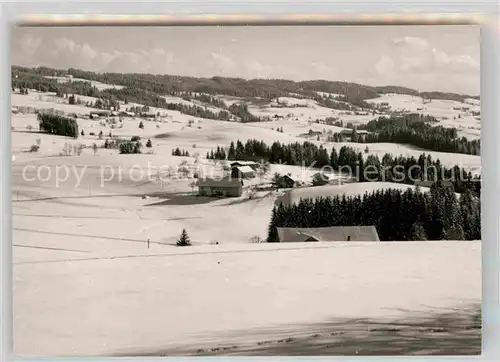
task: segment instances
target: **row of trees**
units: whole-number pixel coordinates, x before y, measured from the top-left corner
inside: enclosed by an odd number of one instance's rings
[[[140,141],[126,141],[119,144],[119,148],[120,154],[137,154],[141,153],[141,151],[142,145]]]
[[[218,160],[225,160],[226,158],[226,153],[225,149],[219,146],[218,145],[216,151],[212,150],[209,153],[208,151],[206,157],[207,159]],[[230,160],[236,159],[234,158],[230,158]]]
[[[219,146],[216,152],[210,152],[210,158],[236,160],[259,161],[263,160],[273,164],[283,164],[319,168],[329,166],[332,170],[340,172],[348,172],[360,182],[369,181],[378,181],[414,184],[416,180],[447,180],[452,183],[456,192],[464,192],[469,189],[476,194],[480,195],[480,176],[474,176],[457,165],[452,168],[444,167],[439,160],[435,160],[429,155],[423,153],[417,158],[413,157],[395,156],[387,153],[381,159],[376,155],[364,155],[351,147],[343,146],[338,150],[333,146],[330,152],[325,148],[307,141],[303,143],[282,144],[275,141],[270,147],[262,141],[256,140],[249,140],[244,144],[239,140],[231,143],[227,151]]]
[[[260,122],[261,118],[253,115],[249,112],[247,104],[240,104],[234,103],[229,107],[229,111],[234,115],[238,117],[243,123],[254,122]]]
[[[252,115],[241,105],[237,105],[231,109],[213,95],[217,94],[247,98],[272,100],[278,97],[295,96],[315,99],[322,105],[336,109],[375,108],[365,100],[378,97],[380,93],[392,92],[406,94],[418,95],[417,91],[402,87],[374,87],[345,82],[327,81],[309,81],[297,82],[286,80],[272,79],[246,80],[238,78],[226,78],[220,77],[204,78],[143,74],[96,73],[74,69],[60,70],[42,67],[30,68],[12,66],[12,87],[34,89],[45,92],[56,92],[61,95],[71,93],[98,98],[112,102],[119,100],[126,102],[131,101],[152,106],[178,110],[183,113],[210,119],[230,120],[232,114],[240,118],[244,122],[257,122],[259,118]],[[188,94],[193,99],[224,109],[228,108],[229,112],[214,112],[204,107],[195,106],[191,108],[185,104],[169,103],[160,95],[175,95],[184,96]],[[67,74],[72,74],[76,78],[89,80],[90,82],[74,81],[59,83],[54,79],[45,78],[49,76]],[[471,96],[434,92],[432,98],[462,100]],[[103,83],[119,85],[124,88],[98,90],[90,81],[98,81]],[[340,101],[331,97],[320,97],[317,92],[334,93],[340,95]]]
[[[198,94],[190,92],[188,96],[187,100],[196,100],[206,104],[209,104],[222,109],[227,109],[226,103],[223,101],[213,96],[206,94]]]
[[[405,191],[390,189],[354,197],[341,197],[308,199],[303,199],[299,203],[288,206],[281,204],[273,208],[268,234],[267,242],[280,242],[276,227],[305,227],[352,226],[372,225],[376,227],[380,240],[387,241],[422,240],[481,240],[481,230],[480,202],[468,191],[457,198],[451,188],[437,181],[431,188],[430,192],[424,193],[417,189]]]
[[[405,144],[409,144],[421,148],[435,151],[476,155],[480,155],[480,140],[469,140],[464,137],[458,138],[458,132],[456,128],[447,128],[440,126],[433,126],[427,122],[435,122],[435,118],[428,116],[420,116],[416,115],[416,117],[402,117],[392,118],[380,117],[379,119],[370,121],[365,125],[360,125],[357,129],[363,129],[372,132],[362,137],[357,136],[355,131],[353,130],[352,142],[376,143],[385,142]]]
[[[188,151],[186,150],[182,150],[178,147],[172,150],[172,156],[182,156],[189,157],[190,155]]]
[[[306,97],[313,98],[320,92],[339,94],[343,96],[343,100],[355,106],[367,107],[365,100],[378,97],[382,93],[390,93],[405,94],[435,99],[446,99],[458,101],[463,101],[467,98],[480,98],[475,96],[436,92],[426,92],[420,93],[413,89],[395,86],[375,87],[346,82],[319,80],[295,82],[290,80],[276,79],[261,79],[247,80],[239,78],[227,78],[221,77],[205,78],[165,75],[141,74],[98,73],[74,69],[63,70],[44,67],[31,68],[12,66],[13,82],[19,88],[19,82],[25,88],[40,89],[33,85],[39,85],[45,88],[40,91],[56,91],[56,82],[49,82],[46,76],[52,76],[64,74],[70,74],[77,78],[144,90],[158,94],[167,94],[171,95],[191,93],[221,94],[230,96],[271,99],[289,96],[293,93]],[[78,92],[74,93],[95,97],[96,87],[85,94]],[[47,80],[44,84],[39,83],[40,78]]]
[[[351,111],[358,109],[356,108],[358,107],[354,107],[349,103],[347,103],[343,98],[342,100],[336,99],[331,95],[327,96],[329,97],[323,97],[318,95],[314,97],[314,99],[317,103],[325,107],[338,110]],[[371,108],[373,105],[369,103],[363,102],[364,109],[365,108]]]
[[[56,135],[78,138],[79,133],[78,126],[76,119],[66,117],[59,115],[48,113],[39,113],[37,117],[39,124],[40,131]]]

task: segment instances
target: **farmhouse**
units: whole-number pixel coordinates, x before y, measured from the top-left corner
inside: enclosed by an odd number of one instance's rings
[[[139,115],[143,118],[156,118],[156,113],[152,112],[143,112]]]
[[[120,111],[119,114],[119,116],[128,117],[134,117],[135,115],[135,113],[134,112],[124,111]]]
[[[100,117],[101,116],[108,116],[112,113],[109,111],[105,110],[101,110],[99,111],[94,111],[90,112],[90,117],[91,119]]]
[[[230,164],[231,169],[233,169],[235,167],[248,166],[252,168],[253,170],[257,169],[258,165],[260,165],[256,162],[252,161],[231,161]]]
[[[319,136],[323,134],[321,131],[314,131],[310,129],[308,132],[308,133],[301,134],[300,136],[302,137],[311,136],[311,137],[315,136]]]
[[[201,196],[224,197],[238,197],[242,195],[242,191],[243,187],[241,181],[237,179],[223,178],[225,179],[216,179],[206,178],[198,180],[198,185],[199,191],[198,195]]]
[[[312,177],[312,184],[316,186],[328,184],[330,180],[330,176],[327,174],[323,172],[316,172]]]
[[[343,136],[349,137],[352,136],[353,130],[354,129],[345,129],[347,130],[343,130],[339,133]],[[355,130],[356,134],[361,135],[365,135],[369,134],[369,132],[365,130]]]
[[[238,179],[243,179],[254,178],[255,176],[255,171],[249,166],[236,166],[232,168],[231,173],[231,177]]]
[[[283,188],[292,188],[295,186],[296,180],[290,175],[285,175],[281,177],[280,183],[280,187]]]
[[[336,242],[361,241],[366,242],[380,242],[375,226],[334,226],[332,227],[310,228],[277,228],[279,238],[280,242],[322,242],[329,241]]]

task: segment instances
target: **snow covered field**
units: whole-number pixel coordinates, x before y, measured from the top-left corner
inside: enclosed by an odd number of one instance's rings
[[[77,78],[73,78],[54,76],[46,76],[46,78],[52,79],[56,79],[58,83],[65,83],[73,81],[76,82],[88,82],[99,90],[112,89],[122,89],[123,87],[124,86],[107,84],[101,82],[95,81],[90,81],[86,79]]]
[[[303,323],[322,323],[342,318],[370,318],[388,320],[402,318],[407,311],[430,313],[452,307],[467,308],[468,303],[479,303],[481,294],[480,242],[444,241],[440,242],[323,244],[293,246],[268,244],[194,247],[188,250],[152,246],[149,252],[118,257],[101,256],[98,250],[76,261],[44,262],[14,265],[14,294],[15,354],[22,356],[94,356],[150,353],[186,345],[194,348],[228,346],[268,340],[272,331],[274,338],[288,338],[293,328]],[[61,255],[57,259],[68,260],[64,251],[39,251]],[[311,333],[311,328],[293,332],[306,336]],[[70,238],[65,242],[76,247],[77,241]],[[281,336],[276,336],[273,328],[281,328]],[[79,241],[80,247],[88,246],[85,241]]]
[[[314,199],[320,197],[333,197],[345,195],[346,197],[355,196],[362,196],[366,193],[370,194],[378,190],[396,189],[403,192],[409,189],[416,189],[416,186],[387,182],[361,182],[341,184],[343,183],[341,181],[339,184],[327,185],[312,187],[296,188],[288,192],[277,198],[277,203],[281,202],[285,205],[289,205],[300,202],[301,199]],[[428,192],[430,188],[420,187],[421,192]]]
[[[185,164],[209,173],[218,171],[218,165],[204,158],[208,151],[236,140],[259,139],[268,144],[302,142],[308,130],[337,132],[343,128],[313,123],[314,119],[335,115],[347,121],[359,118],[359,122],[369,121],[373,116],[341,115],[336,111],[318,106],[306,99],[304,107],[280,108],[250,105],[249,110],[256,115],[285,115],[270,122],[244,124],[209,120],[151,107],[151,112],[163,113],[159,120],[143,120],[144,129],[139,129],[140,118],[124,118],[119,128],[94,120],[78,118],[79,128],[86,134],[75,139],[38,133],[36,114],[12,114],[12,183],[14,266],[14,313],[15,353],[24,356],[68,356],[152,353],[180,346],[196,348],[265,341],[270,338],[272,328],[279,328],[278,338],[290,337],[286,331],[305,323],[319,323],[340,318],[406,318],[406,311],[437,311],[449,308],[461,308],[481,301],[480,242],[447,241],[420,243],[321,243],[294,246],[250,243],[251,238],[265,239],[272,209],[277,199],[298,198],[319,193],[352,195],[379,188],[405,188],[409,186],[382,183],[346,184],[340,188],[331,186],[298,189],[287,195],[273,191],[259,191],[249,200],[247,183],[243,197],[232,199],[211,199],[193,196],[196,190],[188,179],[160,181],[157,176],[168,168]],[[315,143],[328,148],[346,146],[381,157],[386,153],[417,157],[424,152],[448,167],[459,165],[480,170],[480,156],[421,151],[404,145],[384,144],[325,143],[311,139]],[[91,109],[48,94],[31,91],[29,95],[12,94],[12,105],[43,109],[54,108],[69,113],[88,114]],[[143,143],[152,139],[151,154],[121,155],[115,150],[101,149],[94,156],[92,144],[102,145],[109,132],[118,137],[140,136]],[[267,176],[251,183],[267,183],[274,172],[289,173],[299,179],[309,179],[314,170],[304,171],[295,166],[273,165]],[[192,248],[177,248],[173,245],[184,227],[193,241]],[[65,143],[86,145],[80,156],[62,156]],[[170,154],[176,147],[189,151],[191,157],[175,157]],[[27,152],[38,140],[41,144],[38,152]],[[308,336],[307,328],[296,331],[297,335]],[[465,116],[453,122],[473,122]],[[395,108],[402,98],[392,97]],[[279,100],[293,104],[294,98]],[[226,102],[239,101],[225,97]],[[275,130],[283,126],[283,134]],[[105,138],[97,138],[101,130]]]
[[[385,94],[377,98],[366,101],[376,104],[386,103],[393,111],[407,111],[407,112],[433,116],[439,121],[438,125],[457,128],[460,137],[463,136],[467,138],[474,139],[480,138],[480,133],[481,125],[480,116],[475,116],[473,112],[480,112],[480,101],[475,99],[466,99],[464,103],[455,101],[448,100],[434,99],[430,101],[424,101],[421,97],[397,94]]]

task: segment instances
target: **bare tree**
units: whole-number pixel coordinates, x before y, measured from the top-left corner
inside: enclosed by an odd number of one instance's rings
[[[262,243],[266,241],[258,236],[254,236],[250,238],[250,243]]]
[[[251,185],[247,190],[248,198],[250,200],[254,199],[257,193],[256,187],[255,185]]]
[[[257,174],[261,179],[263,178],[269,173],[270,169],[270,164],[268,161],[262,160],[259,164],[259,165],[257,169]]]

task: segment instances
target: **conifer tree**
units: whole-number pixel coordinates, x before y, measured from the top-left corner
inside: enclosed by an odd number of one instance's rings
[[[420,222],[416,222],[411,226],[410,233],[408,240],[415,241],[420,241],[427,240],[427,236],[424,228]]]
[[[276,225],[277,214],[277,210],[275,206],[272,211],[271,221],[268,230],[268,234],[267,241],[268,243],[275,242],[279,242],[279,237]]]
[[[339,165],[338,164],[338,156],[337,152],[335,148],[332,148],[332,150],[330,156],[330,166],[335,170],[337,170]]]

